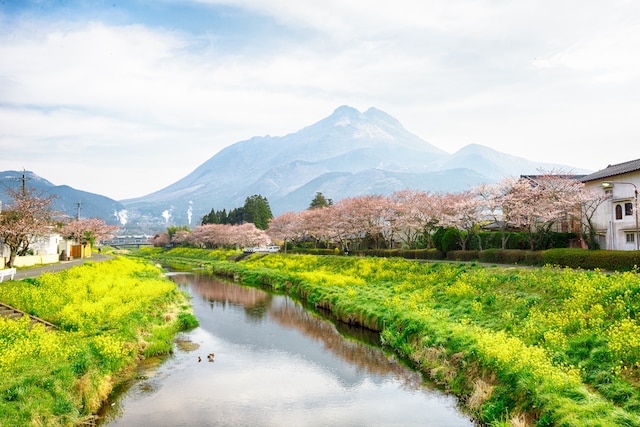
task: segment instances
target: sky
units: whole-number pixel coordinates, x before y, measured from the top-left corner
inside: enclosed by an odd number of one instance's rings
[[[339,106],[348,105],[362,111],[374,106],[399,120],[406,129],[450,154],[469,144],[480,144],[511,155],[593,171],[640,157],[640,2],[633,0],[329,0],[0,0],[0,170],[29,170],[54,183],[122,200],[147,195],[179,180],[228,145],[257,136],[285,136],[329,116]]]

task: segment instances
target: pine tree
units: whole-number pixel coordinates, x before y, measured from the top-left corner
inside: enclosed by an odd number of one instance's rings
[[[260,195],[254,195],[247,198],[243,207],[244,221],[253,223],[258,228],[264,230],[268,229],[269,221],[273,216],[267,199]]]
[[[316,192],[314,199],[312,200],[308,209],[313,209],[331,206],[333,203],[332,199],[326,199],[322,192]]]

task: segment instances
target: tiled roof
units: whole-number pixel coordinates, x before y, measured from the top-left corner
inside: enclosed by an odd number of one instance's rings
[[[581,182],[587,182],[619,175],[640,170],[640,159],[634,160],[618,164],[606,166],[608,167],[581,178]]]

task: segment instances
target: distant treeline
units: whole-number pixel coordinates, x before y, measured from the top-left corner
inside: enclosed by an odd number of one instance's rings
[[[228,213],[226,209],[218,210],[212,209],[208,214],[204,215],[201,221],[201,225],[212,224],[219,224],[238,225],[246,223],[253,223],[258,229],[266,230],[269,225],[269,221],[273,216],[269,203],[266,197],[259,195],[254,195],[246,198],[244,206],[232,209]]]

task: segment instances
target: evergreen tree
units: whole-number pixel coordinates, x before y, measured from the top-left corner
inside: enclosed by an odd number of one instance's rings
[[[217,219],[217,212],[212,208],[210,212],[209,213],[204,215],[201,220],[201,225],[212,224],[218,224]]]
[[[226,218],[226,222],[223,224],[240,225],[246,222],[244,207],[234,208],[235,209],[230,210]]]
[[[333,205],[333,203],[332,199],[326,199],[322,192],[316,192],[314,199],[310,202],[309,210],[323,207],[327,207]]]
[[[204,215],[201,221],[201,225],[212,224],[230,224],[225,208],[221,211],[215,211],[213,208],[208,214]]]
[[[208,214],[204,215],[201,221],[201,225],[212,224],[235,225],[241,225],[247,223],[253,223],[258,229],[266,230],[270,220],[273,216],[267,199],[260,195],[254,195],[247,198],[243,207],[234,208],[227,213],[225,208],[221,211],[215,211],[213,208]]]
[[[244,222],[251,222],[258,228],[264,230],[268,229],[269,220],[273,217],[268,200],[264,197],[260,195],[254,195],[247,198],[243,208]]]

